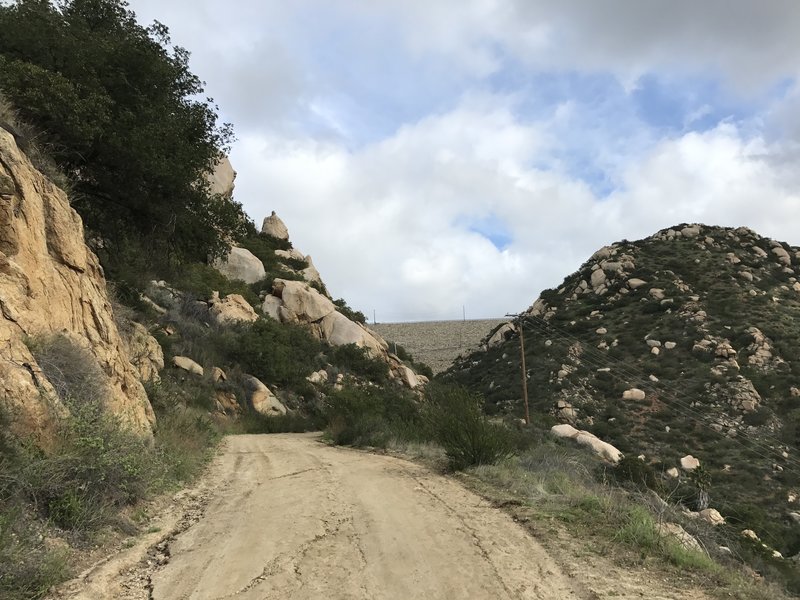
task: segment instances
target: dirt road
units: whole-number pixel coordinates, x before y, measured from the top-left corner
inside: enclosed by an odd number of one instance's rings
[[[256,435],[229,437],[210,477],[218,483],[201,519],[169,543],[167,563],[151,574],[150,599],[161,600],[316,598],[333,599],[494,598],[579,599],[570,582],[541,547],[508,516],[454,482],[403,460],[325,446],[309,435]]]

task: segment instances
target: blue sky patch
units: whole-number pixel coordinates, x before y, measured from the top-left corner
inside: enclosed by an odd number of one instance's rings
[[[468,221],[467,229],[482,236],[490,241],[497,249],[501,251],[508,247],[513,241],[513,236],[503,220],[493,213],[486,217],[478,220],[472,220]]]

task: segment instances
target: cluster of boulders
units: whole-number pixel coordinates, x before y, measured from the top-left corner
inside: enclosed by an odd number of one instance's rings
[[[752,336],[753,341],[745,350],[748,355],[747,360],[748,364],[766,372],[773,370],[780,364],[785,363],[782,358],[773,354],[773,345],[771,340],[761,332],[761,330],[755,327],[749,327],[746,331]]]
[[[226,255],[212,261],[212,266],[229,279],[243,281],[249,284],[255,283],[263,279],[266,275],[264,264],[249,249],[233,246]],[[287,250],[279,249],[275,251],[275,255],[284,261],[293,260],[305,263],[305,267],[297,269],[287,264],[282,265],[284,269],[301,276],[306,282],[322,286],[322,281],[320,275],[313,263],[310,255],[305,255],[293,248]],[[289,239],[288,230],[282,220],[274,212],[263,221],[261,232],[288,243]]]
[[[266,416],[277,416],[287,414],[287,409],[268,386],[252,375],[242,374],[241,379],[241,387],[246,393],[246,402],[257,412]],[[234,416],[240,413],[242,409],[234,393],[223,385],[229,380],[227,375],[220,367],[212,367],[210,377],[216,388],[215,393],[215,406],[219,414]],[[206,375],[205,369],[195,361],[188,357],[182,356],[175,356],[171,359],[173,367],[193,376],[202,377]]]
[[[619,280],[625,280],[628,289],[621,288],[620,293],[627,293],[629,289],[635,289],[646,284],[643,280],[635,278],[628,279],[628,274],[636,268],[635,259],[631,254],[620,252],[619,246],[606,246],[595,252],[590,260],[590,270],[588,278],[581,279],[573,290],[571,299],[576,300],[579,296],[591,293],[600,296],[607,294],[611,284]]]
[[[274,252],[279,258],[303,260],[309,266],[297,272],[303,276],[304,281],[277,278],[273,282],[271,291],[262,295],[260,308],[264,315],[279,322],[301,325],[322,341],[334,346],[353,344],[364,349],[371,357],[384,361],[389,365],[391,377],[412,390],[428,382],[426,377],[417,374],[394,354],[390,352],[387,342],[379,335],[361,323],[351,320],[341,312],[326,293],[318,272],[311,262],[311,258],[292,248],[288,250],[279,249]],[[254,321],[259,317],[241,296],[230,295],[223,299],[216,296],[209,302],[212,315],[219,324],[235,321]],[[231,255],[212,264],[228,278],[238,278],[236,273],[243,273],[239,266],[242,257],[250,253],[240,248],[234,248]],[[263,221],[262,233],[287,242],[289,238],[288,228],[274,212]],[[263,265],[258,258],[250,254],[246,264],[258,262],[263,272]],[[254,266],[248,270],[255,275],[258,271]],[[232,265],[230,257],[235,257]]]
[[[711,388],[711,395],[728,404],[735,409],[747,413],[752,412],[758,409],[762,402],[761,396],[755,388],[752,381],[740,375],[733,380],[714,384]]]

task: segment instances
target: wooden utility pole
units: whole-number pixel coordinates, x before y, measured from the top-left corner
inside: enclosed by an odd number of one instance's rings
[[[524,329],[523,327],[522,314],[505,316],[509,316],[517,317],[519,338],[520,340],[522,388],[525,412],[525,421],[526,425],[530,425],[530,419],[527,386],[527,374],[525,358],[524,337]]]
[[[529,405],[527,387],[527,375],[525,358],[524,339],[524,330],[522,325],[522,321],[520,318],[519,325],[520,346],[521,354],[522,382],[523,395],[525,410],[525,421],[526,425],[530,425]]]

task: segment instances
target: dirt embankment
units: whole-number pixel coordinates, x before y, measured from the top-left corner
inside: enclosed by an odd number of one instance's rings
[[[488,319],[486,320],[438,321],[406,323],[381,323],[370,327],[390,342],[390,351],[392,342],[399,344],[411,353],[415,359],[430,366],[435,374],[446,370],[459,354],[472,352],[477,349],[481,340],[495,327],[506,320],[502,319]]]

